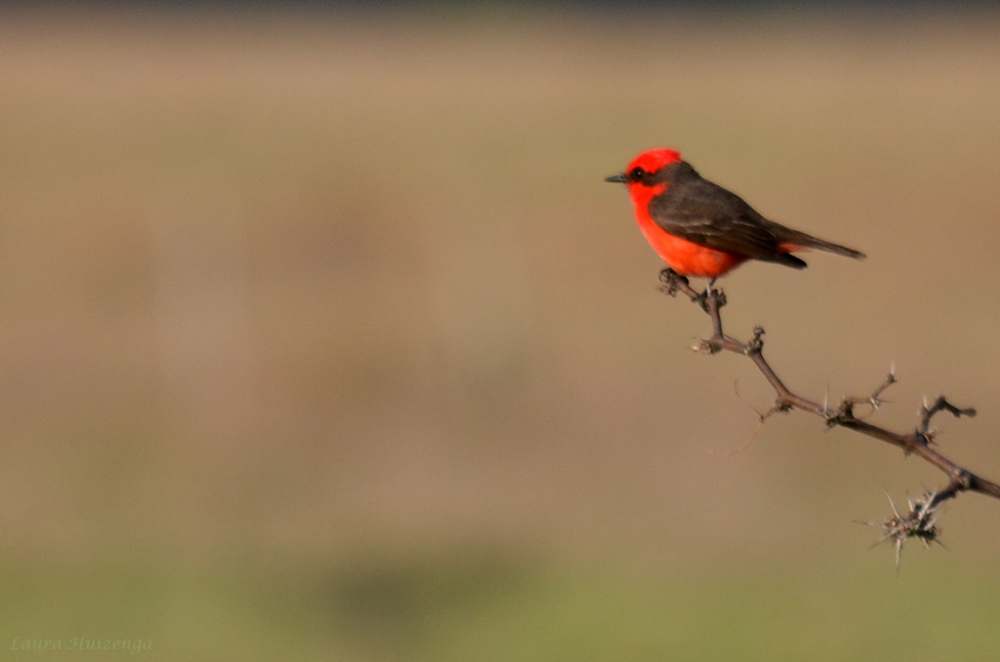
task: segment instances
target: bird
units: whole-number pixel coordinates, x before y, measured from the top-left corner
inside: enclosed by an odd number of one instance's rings
[[[779,264],[797,269],[804,269],[808,263],[791,253],[813,249],[864,260],[865,253],[787,227],[765,218],[739,196],[703,177],[673,149],[659,148],[644,151],[632,161],[624,172],[605,178],[607,182],[626,184],[632,201],[640,229],[650,245],[675,273],[684,276],[707,278],[712,283],[746,261],[755,260]]]

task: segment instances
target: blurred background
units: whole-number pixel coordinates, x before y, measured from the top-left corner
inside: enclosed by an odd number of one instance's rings
[[[868,252],[864,263],[813,253],[804,272],[751,263],[726,278],[728,331],[742,339],[763,324],[769,359],[792,389],[816,400],[871,392],[894,363],[901,380],[872,420],[904,431],[914,425],[921,397],[942,394],[980,411],[972,420],[936,419],[946,455],[989,478],[1000,479],[1000,122],[1000,15],[977,6],[690,4],[684,6],[497,4],[291,6],[276,4],[125,8],[6,8],[0,28],[0,658],[22,659],[24,642],[84,639],[152,642],[140,655],[162,660],[989,660],[1000,650],[1000,503],[972,494],[950,503],[941,521],[945,548],[906,547],[900,573],[878,531],[855,523],[887,516],[886,490],[898,501],[946,481],[921,461],[798,412],[757,424],[774,395],[746,360],[691,352],[710,324],[695,306],[656,292],[660,262],[639,234],[625,190],[602,182],[645,148],[669,146],[773,219]],[[124,652],[71,651],[96,660]]]

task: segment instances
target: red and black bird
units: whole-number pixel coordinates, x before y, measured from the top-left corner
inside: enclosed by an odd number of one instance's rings
[[[737,195],[700,176],[690,164],[682,160],[678,152],[668,149],[653,149],[639,154],[622,174],[606,177],[606,181],[627,184],[639,225],[648,242],[673,271],[681,275],[716,279],[748,260],[771,262],[799,269],[806,267],[806,262],[791,253],[798,251],[814,249],[860,259],[866,256],[857,250],[823,240],[768,220]]]

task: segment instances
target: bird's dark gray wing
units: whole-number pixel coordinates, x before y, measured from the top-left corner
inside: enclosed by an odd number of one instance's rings
[[[649,205],[650,217],[663,229],[670,234],[709,248],[745,256],[752,259],[776,262],[799,268],[805,267],[805,262],[778,249],[781,241],[773,229],[776,224],[763,217],[737,195],[701,177],[684,161],[670,167],[668,189],[652,199]]]

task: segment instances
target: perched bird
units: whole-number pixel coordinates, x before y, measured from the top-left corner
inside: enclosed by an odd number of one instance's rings
[[[668,149],[652,149],[644,152],[634,159],[623,173],[609,177],[605,181],[626,184],[634,206],[639,226],[648,242],[673,271],[681,275],[716,279],[748,260],[772,262],[799,269],[805,268],[807,263],[791,252],[814,249],[860,259],[866,257],[863,253],[781,225],[764,217],[737,195],[703,178],[675,151]]]

